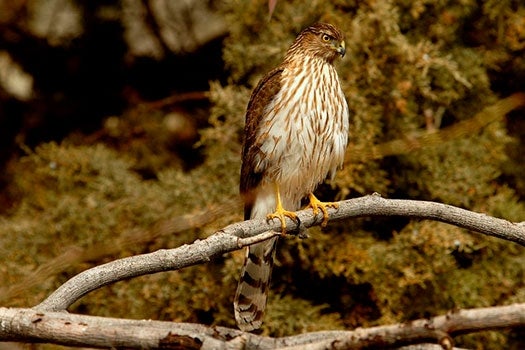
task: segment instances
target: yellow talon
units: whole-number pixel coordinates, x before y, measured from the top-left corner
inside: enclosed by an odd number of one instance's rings
[[[317,199],[313,193],[310,193],[309,196],[310,203],[307,207],[313,208],[312,209],[315,216],[319,213],[320,209],[323,214],[323,220],[321,224],[322,227],[326,227],[329,217],[327,209],[327,207],[331,207],[335,209],[339,208],[339,204],[335,202],[322,202],[318,199]]]
[[[276,197],[276,208],[275,212],[267,215],[267,220],[270,220],[276,218],[281,221],[281,233],[285,234],[286,226],[286,217],[288,217],[299,224],[299,220],[295,212],[285,210],[282,205],[279,188],[277,184],[275,185]]]
[[[298,221],[297,215],[293,212],[284,210],[283,206],[278,205],[275,212],[267,215],[268,220],[272,219],[277,218],[281,221],[281,232],[285,234],[286,226],[286,219],[284,218],[288,217],[294,221]]]

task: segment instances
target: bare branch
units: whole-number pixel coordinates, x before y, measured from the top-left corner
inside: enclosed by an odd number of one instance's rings
[[[230,225],[205,239],[173,249],[161,250],[151,253],[120,259],[82,272],[65,283],[40,304],[34,310],[47,311],[62,311],[86,294],[100,287],[122,280],[147,274],[180,269],[185,267],[207,262],[217,256],[275,236],[280,228],[279,220],[267,221],[263,219],[254,219]],[[432,219],[514,242],[525,246],[525,225],[511,222],[447,205],[433,202],[409,200],[384,199],[375,194],[339,202],[339,210],[329,209],[330,220],[339,220],[367,216],[403,216],[422,219]],[[301,228],[294,222],[288,219],[287,226],[291,231],[299,231],[303,227],[310,227],[321,223],[322,215],[314,216],[311,210],[297,211]]]
[[[446,223],[477,232],[517,243],[525,247],[525,222],[519,223],[513,223],[506,220],[496,218],[483,214],[474,212],[449,205],[427,201],[388,199],[381,198],[379,194],[374,195],[357,198],[340,202],[339,210],[330,215],[330,219],[341,219],[353,217],[374,216],[401,216],[422,219],[428,219]]]
[[[240,238],[229,233],[219,232],[203,240],[197,240],[191,244],[168,250],[162,249],[154,252],[116,260],[87,270],[75,276],[62,285],[45,300],[34,308],[35,310],[64,311],[72,304],[86,294],[96,289],[109,284],[134,277],[165,271],[177,270],[185,267],[208,262],[216,256],[228,252],[268,239],[281,233],[273,231],[268,231],[254,237]]]
[[[347,331],[329,331],[315,332],[280,338],[263,337],[234,329],[193,324],[145,320],[133,320],[77,315],[61,312],[38,311],[33,309],[0,308],[0,341],[28,341],[103,348],[145,348],[149,349],[172,348],[228,349],[307,349],[359,349],[367,347],[391,347],[422,343],[416,349],[433,349],[429,342],[437,343],[447,349],[453,349],[451,336],[476,331],[500,329],[525,325],[525,304],[513,304],[513,305],[453,311],[447,314],[428,319],[422,319],[400,324]],[[414,349],[414,347],[404,347],[404,349]]]
[[[117,255],[121,251],[138,246],[144,246],[154,241],[160,237],[171,235],[190,229],[202,227],[218,219],[225,212],[240,210],[242,204],[237,197],[233,197],[217,205],[209,206],[200,210],[187,213],[183,215],[173,216],[169,219],[159,221],[147,229],[141,229],[135,228],[115,234],[113,241],[99,242],[88,247],[83,247],[76,245],[71,245],[63,248],[61,254],[42,264],[31,273],[14,284],[0,285],[0,305],[26,290],[43,283],[53,277],[59,275],[71,266],[78,266],[84,263],[103,260],[105,258]]]

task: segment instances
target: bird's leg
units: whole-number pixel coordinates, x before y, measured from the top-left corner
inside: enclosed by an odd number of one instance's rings
[[[272,219],[277,218],[281,221],[281,233],[285,234],[286,225],[286,221],[285,217],[288,217],[299,225],[299,219],[294,212],[285,210],[282,205],[279,187],[278,184],[275,184],[276,206],[275,212],[267,215],[267,221]]]
[[[321,224],[322,227],[326,227],[329,217],[327,209],[327,207],[331,207],[335,209],[339,208],[339,204],[335,202],[322,202],[318,199],[317,199],[313,193],[309,193],[309,198],[310,202],[307,207],[313,208],[312,209],[315,216],[319,213],[320,209],[323,214],[323,220]]]

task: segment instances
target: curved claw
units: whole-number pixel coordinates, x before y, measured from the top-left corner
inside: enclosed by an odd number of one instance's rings
[[[267,220],[271,220],[277,217],[281,222],[281,233],[284,234],[286,230],[286,217],[289,217],[291,220],[296,222],[298,229],[300,225],[300,221],[295,212],[285,210],[282,205],[282,203],[279,188],[279,186],[276,182],[274,185],[275,190],[276,202],[276,208],[275,212],[267,215]]]
[[[336,209],[339,207],[339,204],[335,202],[322,202],[318,199],[317,199],[313,193],[309,193],[309,198],[310,202],[307,207],[313,208],[312,209],[315,216],[319,213],[319,209],[323,214],[323,220],[321,224],[322,227],[326,227],[329,219],[329,217],[327,209],[329,207]]]
[[[284,209],[281,205],[278,205],[275,212],[267,215],[267,220],[271,220],[276,218],[280,220],[281,222],[281,232],[285,234],[286,228],[286,217],[288,217],[292,220],[296,222],[298,226],[300,225],[300,221],[295,212],[288,211]]]

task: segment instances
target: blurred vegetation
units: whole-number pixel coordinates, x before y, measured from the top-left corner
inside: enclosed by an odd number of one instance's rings
[[[212,81],[206,95],[212,103],[206,123],[179,117],[154,104],[130,107],[124,114],[107,118],[102,128],[91,134],[72,133],[60,142],[42,144],[10,162],[7,171],[12,179],[6,191],[16,200],[10,211],[0,218],[0,238],[4,264],[0,268],[3,285],[0,290],[1,306],[33,306],[64,281],[80,271],[112,259],[188,243],[242,218],[237,192],[244,113],[251,90],[264,73],[277,65],[298,31],[317,20],[333,23],[345,31],[348,54],[337,66],[352,114],[347,162],[334,181],[319,188],[320,198],[341,199],[378,192],[385,196],[439,201],[514,221],[525,221],[525,109],[524,95],[515,95],[502,109],[486,107],[501,104],[503,98],[522,91],[525,78],[525,5],[520,1],[441,1],[433,0],[411,1],[278,1],[270,21],[266,1],[227,0],[218,9],[229,24],[229,34],[223,44],[223,56],[229,75],[225,81]],[[278,336],[314,330],[373,326],[440,314],[448,310],[525,302],[525,248],[441,223],[400,218],[364,218],[332,223],[325,229],[312,229],[308,240],[282,239],[279,246],[263,333]],[[232,301],[244,253],[236,251],[206,265],[124,281],[101,289],[83,298],[71,311],[116,317],[147,318],[233,326]],[[456,338],[459,346],[477,349],[524,348],[524,330],[486,332]],[[185,137],[198,143],[179,142]]]

